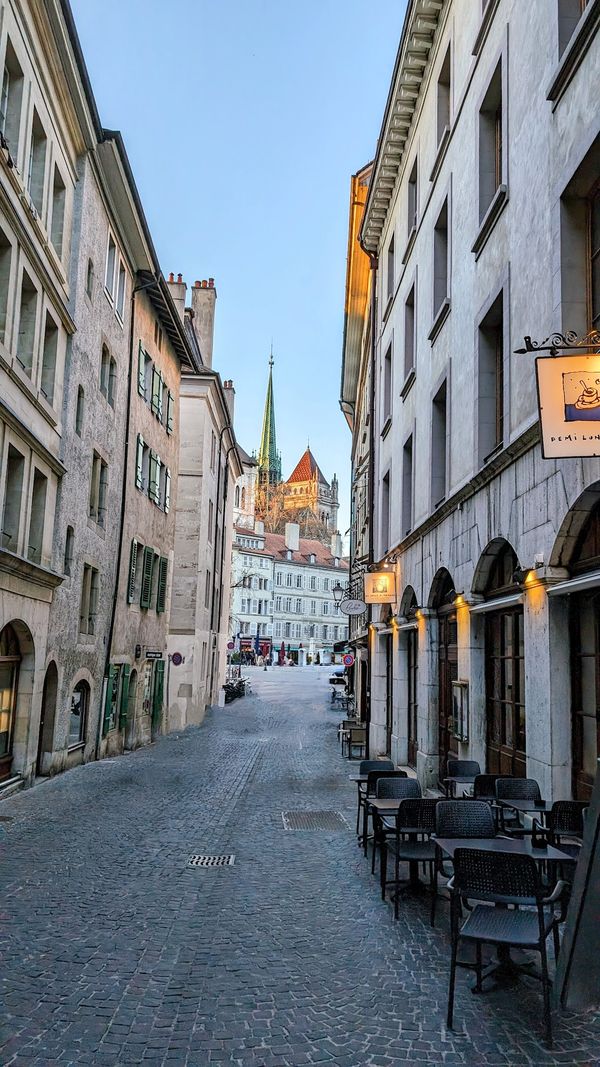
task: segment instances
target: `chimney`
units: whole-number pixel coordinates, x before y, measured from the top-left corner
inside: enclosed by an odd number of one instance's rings
[[[167,282],[170,293],[182,322],[184,322],[187,285],[183,280],[181,273],[177,275],[176,281],[173,272],[171,272],[168,277]]]
[[[287,549],[294,551],[298,551],[299,547],[299,524],[295,523],[285,523],[285,545]]]
[[[254,527],[254,532],[258,535],[264,535],[264,522],[261,520],[255,520]]]
[[[231,422],[233,425],[235,397],[235,392],[233,380],[227,380],[223,382],[223,388],[224,390],[226,403],[228,408]]]
[[[199,345],[204,363],[208,368],[212,367],[215,306],[217,293],[214,284],[214,279],[210,279],[201,281],[196,280],[191,290],[192,298],[192,308],[194,313],[192,323]]]
[[[336,558],[341,559],[342,555],[342,539],[340,534],[336,532],[332,535],[331,540],[331,552],[332,558]]]

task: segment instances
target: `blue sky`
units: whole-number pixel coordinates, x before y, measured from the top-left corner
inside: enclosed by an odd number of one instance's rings
[[[380,0],[369,10],[356,0],[139,0],[71,0],[102,123],[122,131],[164,274],[181,272],[189,287],[195,279],[214,277],[218,293],[214,361],[223,378],[233,378],[236,390],[236,433],[246,451],[258,449],[272,338],[277,434],[285,478],[290,474],[308,442],[327,478],[337,471],[341,490],[340,530],[348,527],[350,433],[338,406],[350,175],[373,157],[402,26],[405,0]]]

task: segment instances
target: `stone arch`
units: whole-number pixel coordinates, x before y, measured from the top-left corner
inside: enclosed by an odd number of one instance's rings
[[[49,772],[50,768],[54,744],[54,734],[58,693],[58,671],[55,660],[51,660],[46,669],[43,686],[38,737],[36,771],[39,776]]]
[[[411,611],[414,611],[418,606],[418,600],[414,588],[409,585],[404,590],[400,603],[400,608],[398,613],[400,616],[407,617]]]
[[[482,553],[477,563],[474,574],[471,588],[472,594],[484,594],[489,584],[490,576],[494,563],[505,549],[508,547],[514,552],[513,546],[505,539],[500,536],[491,540]]]
[[[27,748],[32,715],[32,707],[35,678],[35,648],[31,632],[25,621],[12,619],[0,631],[2,635],[10,625],[16,639],[20,658],[16,674],[14,694],[14,704],[10,710],[10,718],[5,755],[0,757],[0,779],[10,777],[13,772],[26,772]]]
[[[562,522],[554,542],[549,561],[549,565],[555,567],[569,567],[573,555],[578,544],[579,539],[584,530],[595,507],[600,504],[600,481],[596,481],[586,488],[567,512]]]
[[[445,567],[440,567],[436,573],[433,579],[428,599],[428,607],[436,609],[445,606],[444,602],[449,593],[453,590],[454,586],[453,580],[449,572]]]

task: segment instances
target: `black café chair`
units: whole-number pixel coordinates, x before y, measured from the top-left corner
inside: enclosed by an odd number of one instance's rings
[[[439,800],[436,809],[436,838],[492,838],[497,836],[497,828],[493,812],[489,802],[469,799]],[[452,861],[446,857],[442,857],[438,850],[436,862],[436,879],[438,871],[447,876],[451,873]],[[446,869],[445,864],[449,864],[450,870]]]
[[[348,759],[360,758],[366,752],[366,742],[367,736],[365,727],[355,725],[349,728],[347,738],[347,755]],[[359,749],[359,757],[354,756],[353,753],[357,749]]]
[[[394,777],[394,776],[379,778],[376,784],[375,794],[376,798],[402,799],[415,798],[420,798],[422,794],[420,785],[417,779],[409,778],[404,771],[404,777]],[[383,847],[386,837],[395,834],[396,825],[394,816],[381,816],[373,811],[373,820],[374,828],[371,873],[375,873],[375,862],[377,849]]]
[[[584,828],[584,814],[588,807],[584,802],[574,801],[555,801],[546,816],[546,826],[550,833],[553,844],[571,857],[571,862],[566,861],[560,864],[561,873],[569,882],[573,881],[576,865],[581,848]]]
[[[481,771],[480,765],[477,761],[471,760],[448,759],[447,764],[447,777],[444,781],[447,796],[452,797],[455,783],[448,780],[453,777],[463,777],[468,778],[477,776]]]
[[[457,953],[460,940],[474,942],[476,947],[476,984],[472,992],[482,993],[483,972],[481,947],[484,942],[510,950],[511,946],[540,952],[544,1005],[545,1038],[550,1047],[552,1043],[550,992],[546,943],[549,934],[553,936],[555,959],[559,950],[558,918],[553,907],[563,897],[565,882],[558,881],[550,895],[541,879],[535,859],[529,856],[479,850],[475,848],[457,848],[454,854],[454,874],[449,883],[451,894],[451,959],[447,1022],[448,1029],[452,1030]],[[462,921],[462,904],[468,905],[477,902]]]
[[[535,779],[511,777],[499,777],[496,781],[496,799],[505,801],[516,800],[525,800],[541,802],[541,794],[539,785]],[[519,821],[518,812],[515,811],[514,817],[507,816],[506,808],[503,804],[500,808],[500,828],[509,834],[524,836],[532,832],[524,828]]]
[[[432,835],[435,830],[435,810],[438,802],[438,798],[402,799],[395,820],[395,834],[393,839],[388,842],[384,840],[381,852],[381,882],[384,897],[387,883],[387,855],[390,851],[394,856],[394,919],[397,920],[400,891],[399,866],[402,861],[412,865],[424,864],[429,868],[431,899],[430,924],[434,926],[435,917],[436,895],[435,888],[436,884],[435,873],[436,847]]]
[[[367,775],[370,771],[375,770],[383,771],[388,770],[394,770],[394,765],[391,759],[380,760],[362,759],[358,768],[358,775],[361,776]],[[357,812],[356,833],[359,834],[360,818],[360,813],[367,787],[367,783],[358,783],[358,801]]]
[[[367,771],[367,781],[364,785],[359,794],[359,800],[357,816],[357,833],[359,833],[361,807],[363,810],[363,828],[362,835],[363,843],[366,850],[366,840],[368,831],[367,827],[368,821],[368,799],[376,796],[377,784],[381,778],[407,779],[407,772],[402,770],[394,769],[393,764],[390,768],[386,767],[385,769],[378,768]]]
[[[496,801],[496,782],[501,775],[482,773],[478,773],[475,777],[472,789],[472,798],[476,800],[484,800],[491,803]]]

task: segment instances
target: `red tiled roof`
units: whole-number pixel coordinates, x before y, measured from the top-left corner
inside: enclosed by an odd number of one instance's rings
[[[317,475],[318,481],[328,486],[329,484],[322,473],[316,461],[308,447],[287,481],[288,483],[297,482],[306,482],[312,480]]]
[[[309,564],[309,558],[312,553],[315,557],[315,565],[334,567],[335,566],[330,547],[317,540],[300,538],[299,543],[299,550],[293,552],[290,562],[305,564]],[[265,551],[277,560],[287,560],[287,550],[285,542],[285,536],[281,534],[265,533]],[[342,558],[337,569],[348,570],[348,562]]]

